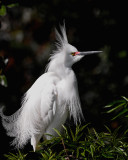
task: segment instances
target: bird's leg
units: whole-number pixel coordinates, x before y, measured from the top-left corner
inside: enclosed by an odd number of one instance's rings
[[[35,153],[36,149],[36,144],[37,146],[36,141],[36,140],[34,136],[32,136],[31,141],[31,145],[33,146],[33,150]]]
[[[34,153],[35,151],[40,149],[39,142],[40,144],[40,140],[42,136],[43,135],[36,135],[32,136],[31,140],[31,144],[33,147]]]

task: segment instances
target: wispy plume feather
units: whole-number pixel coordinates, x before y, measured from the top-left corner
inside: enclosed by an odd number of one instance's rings
[[[58,45],[62,47],[66,44],[68,43],[68,41],[66,33],[65,22],[63,26],[61,24],[60,27],[61,35],[55,27],[55,34],[57,42],[57,46]]]

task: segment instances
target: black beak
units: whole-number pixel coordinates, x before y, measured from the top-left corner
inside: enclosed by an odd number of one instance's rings
[[[84,52],[79,52],[78,55],[85,55],[83,56],[87,55],[99,53],[102,53],[102,51],[86,51]]]

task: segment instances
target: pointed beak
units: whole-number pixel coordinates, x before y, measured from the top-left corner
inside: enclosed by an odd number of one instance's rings
[[[77,52],[76,56],[77,55],[83,55],[83,56],[92,54],[101,53],[103,52],[101,51],[87,51],[83,52]]]

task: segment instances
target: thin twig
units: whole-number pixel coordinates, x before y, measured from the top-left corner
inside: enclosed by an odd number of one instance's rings
[[[68,160],[70,160],[69,156],[66,149],[66,146],[65,146],[63,138],[62,139],[62,144],[64,148],[65,153],[67,157],[65,158]]]

